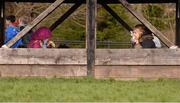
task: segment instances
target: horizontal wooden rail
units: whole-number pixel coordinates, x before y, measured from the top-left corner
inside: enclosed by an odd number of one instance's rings
[[[180,49],[173,50],[171,49],[108,49],[97,49],[96,52],[96,65],[131,65],[145,66],[152,65],[180,65]]]
[[[86,50],[84,49],[9,49],[2,49],[1,47],[0,52],[0,64],[13,64],[24,65],[28,64],[39,65],[86,65]]]
[[[98,66],[120,66],[118,65],[125,66],[133,65],[142,66],[148,66],[167,65],[171,66],[176,65],[174,66],[180,65],[180,49],[173,50],[171,49],[96,49],[95,65]],[[1,47],[0,52],[0,65],[13,64],[24,65],[28,64],[29,65],[33,64],[36,65],[86,65],[87,63],[87,59],[86,61],[87,56],[86,49],[2,49]]]
[[[95,66],[94,77],[100,79],[109,79],[109,78],[125,80],[137,80],[141,78],[148,79],[171,78],[176,79],[180,79],[180,49],[173,50],[169,49],[96,49]],[[0,77],[30,77],[35,76],[40,77],[38,76],[45,77],[68,77],[87,76],[86,53],[86,49],[6,49],[0,48]]]
[[[126,0],[130,3],[176,3],[177,0]],[[44,3],[51,3],[55,1],[56,0],[4,0],[7,2],[29,2]],[[105,4],[110,3],[119,3],[119,1],[117,0],[98,0],[98,3],[107,3]],[[85,0],[65,0],[64,3],[74,3],[81,2],[85,3],[87,1]]]
[[[180,66],[96,66],[95,71],[95,78],[100,79],[107,79],[111,78],[121,80],[143,80],[141,79],[149,80],[166,79],[180,79]]]

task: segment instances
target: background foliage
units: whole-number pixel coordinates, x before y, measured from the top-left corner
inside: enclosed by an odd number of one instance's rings
[[[175,40],[175,4],[138,4],[136,5],[132,5],[136,10],[146,18],[156,27],[163,32],[165,36],[167,36],[173,43]],[[86,15],[86,7],[87,6],[83,5],[66,20],[53,31],[53,39],[59,40],[80,41],[85,41],[86,35],[85,37]],[[123,27],[103,8],[99,5],[98,4],[97,25],[97,40],[100,41],[124,42],[129,42],[130,38],[129,32]],[[29,3],[7,3],[6,6],[6,15],[14,14],[18,17],[23,16],[27,16],[31,18],[31,20],[32,20],[48,7],[51,4]],[[119,4],[113,4],[109,6],[125,21],[132,27],[138,23],[140,23],[138,21]],[[50,27],[65,11],[73,5],[70,4],[64,4],[60,7],[43,21],[43,22],[38,25],[37,28],[40,26],[45,26],[43,25]],[[77,46],[77,45],[73,47],[83,47],[86,45]]]

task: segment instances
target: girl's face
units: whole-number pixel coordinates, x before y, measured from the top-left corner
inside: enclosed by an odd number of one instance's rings
[[[10,23],[10,21],[8,20],[6,20],[6,25],[7,27]]]
[[[133,32],[134,36],[136,40],[139,40],[142,35],[142,31],[139,29],[134,29]]]

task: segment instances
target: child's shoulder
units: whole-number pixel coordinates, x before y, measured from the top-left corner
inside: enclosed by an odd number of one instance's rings
[[[7,30],[12,31],[19,31],[18,27],[13,26],[9,26],[8,25]]]

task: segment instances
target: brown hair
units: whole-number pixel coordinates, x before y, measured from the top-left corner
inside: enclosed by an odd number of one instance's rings
[[[14,15],[10,15],[6,17],[6,21],[7,20],[13,23],[16,21],[16,17]]]
[[[30,18],[26,16],[23,16],[18,19],[21,20],[24,24],[28,24],[30,22]]]
[[[141,35],[152,35],[152,33],[145,25],[141,24],[138,24],[133,28],[138,29],[144,33]]]

